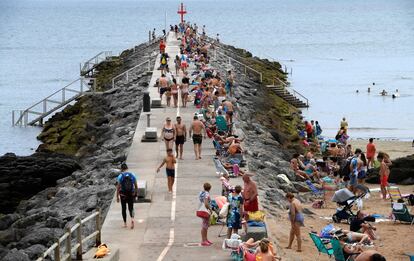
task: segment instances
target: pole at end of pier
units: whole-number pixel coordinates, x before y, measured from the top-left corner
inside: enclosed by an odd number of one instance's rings
[[[181,23],[185,22],[184,21],[184,15],[188,13],[187,12],[184,7],[183,3],[181,3],[180,8],[177,12],[177,14],[179,14],[181,18]]]

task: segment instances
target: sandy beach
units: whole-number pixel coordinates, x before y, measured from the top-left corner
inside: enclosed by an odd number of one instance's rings
[[[385,256],[389,260],[410,260],[404,253],[414,253],[414,240],[413,227],[406,223],[400,223],[385,219],[391,214],[390,200],[381,200],[379,192],[373,192],[368,200],[364,200],[364,211],[369,214],[379,214],[383,216],[386,221],[378,222],[372,225],[377,226],[377,234],[380,238],[374,241],[374,248]],[[333,192],[329,192],[326,196],[327,207],[320,209],[311,208],[312,203],[304,204],[304,207],[313,212],[313,215],[305,215],[305,226],[302,230],[302,243],[303,245],[301,254],[295,251],[296,245],[296,240],[293,245],[293,250],[283,249],[279,249],[279,254],[286,260],[316,260],[319,256],[316,248],[309,236],[309,232],[314,231],[320,232],[321,229],[332,222],[331,216],[335,213],[336,205],[331,199]],[[278,218],[268,220],[268,226],[274,236],[281,247],[286,247],[288,243],[290,223],[287,218],[287,211],[286,214]],[[402,194],[414,193],[414,185],[409,186],[399,186]],[[349,229],[349,225],[344,222],[334,225],[343,229]],[[321,255],[318,260],[329,260],[327,255]],[[369,185],[370,189],[379,188],[379,185]],[[409,206],[410,213],[414,213],[414,207]]]
[[[377,151],[383,151],[389,154],[392,160],[400,157],[404,157],[408,155],[414,154],[414,147],[412,147],[412,142],[405,141],[389,140],[375,140],[374,143],[376,145]],[[354,149],[359,148],[365,151],[368,140],[361,140],[357,139],[359,140],[349,140],[352,145]]]

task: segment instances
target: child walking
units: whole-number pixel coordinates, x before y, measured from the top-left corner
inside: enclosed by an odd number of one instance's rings
[[[167,155],[164,159],[160,166],[157,169],[157,174],[164,165],[166,165],[166,172],[168,187],[168,192],[171,193],[172,193],[172,189],[174,184],[175,178],[175,167],[176,159],[174,155],[173,156],[173,151],[171,148],[167,149]]]

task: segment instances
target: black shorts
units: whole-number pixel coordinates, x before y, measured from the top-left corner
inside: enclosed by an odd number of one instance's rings
[[[233,111],[228,111],[225,113],[229,115],[229,116],[233,116]]]
[[[193,134],[193,143],[196,144],[202,144],[202,138],[203,138],[201,134]]]
[[[183,135],[181,136],[176,136],[175,144],[178,145],[184,144],[185,140],[185,136]]]
[[[175,169],[170,169],[166,168],[166,173],[167,177],[173,177],[174,179],[175,175]]]

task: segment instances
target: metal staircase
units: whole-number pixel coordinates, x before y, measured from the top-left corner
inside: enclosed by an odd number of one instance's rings
[[[94,92],[95,90],[95,78],[89,78],[81,77],[50,95],[47,97],[24,110],[12,110],[12,122],[13,126],[20,126],[37,125],[35,124],[43,125],[44,118],[73,101],[77,98],[83,95],[84,93],[89,91]]]
[[[285,83],[279,80],[281,84],[277,85],[273,84],[274,85],[267,85],[266,87],[270,89],[277,95],[289,103],[297,108],[308,108],[309,104],[308,99],[298,92],[292,88],[288,87]]]

